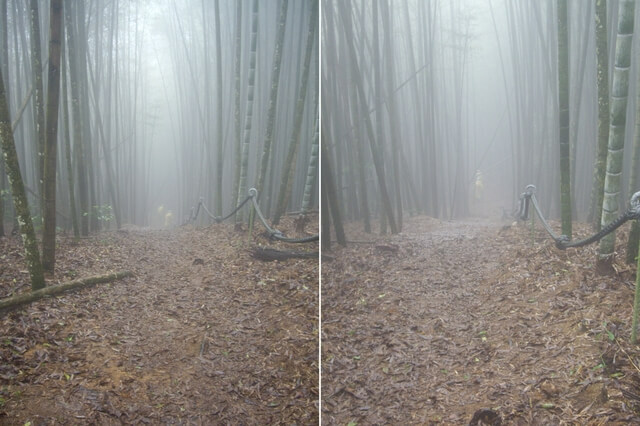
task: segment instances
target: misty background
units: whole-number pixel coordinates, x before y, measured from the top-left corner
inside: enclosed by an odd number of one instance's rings
[[[216,216],[230,212],[237,203],[240,160],[244,149],[248,150],[244,192],[257,184],[259,171],[266,170],[259,201],[266,215],[273,216],[278,198],[284,198],[285,210],[300,210],[308,175],[317,175],[317,148],[313,148],[318,102],[318,29],[317,2],[174,0],[95,0],[84,2],[66,1],[61,72],[61,86],[58,143],[58,225],[63,228],[71,228],[70,194],[74,192],[80,221],[87,216],[91,230],[125,224],[160,227],[183,224],[200,198]],[[33,214],[38,217],[39,193],[37,103],[47,101],[35,95],[34,27],[38,25],[43,72],[43,93],[47,93],[46,63],[48,56],[49,1],[30,2],[3,0],[0,62],[6,84],[16,144]],[[9,222],[13,215],[4,170],[0,170],[5,218]],[[278,78],[273,80],[276,46],[282,51]],[[317,209],[317,185],[312,178],[310,206]],[[284,24],[281,44],[276,43],[281,20]],[[269,120],[273,125],[270,139],[266,136]],[[267,156],[263,154],[267,139],[271,141]],[[70,174],[75,187],[70,190],[67,181]],[[39,11],[32,22],[34,4]],[[277,101],[271,89],[275,82]],[[266,168],[259,163],[266,158]],[[273,101],[272,115],[268,105]]]
[[[424,214],[445,219],[480,216],[499,219],[512,210],[527,184],[535,184],[545,215],[558,219],[559,210],[557,30],[556,1],[450,0],[411,0],[339,1],[325,0],[322,11],[322,131],[327,150],[322,162],[329,161],[335,183],[335,204],[339,205],[346,220],[364,220],[367,229],[370,218],[380,218],[388,202],[398,229],[404,215]],[[584,221],[595,206],[591,201],[598,125],[598,101],[596,81],[595,1],[568,1],[569,50],[571,173],[574,217]],[[626,206],[630,197],[627,188],[636,108],[638,55],[634,52],[630,76],[622,202]],[[618,1],[608,1],[609,80],[612,76]],[[390,214],[382,215],[381,226],[384,230]]]

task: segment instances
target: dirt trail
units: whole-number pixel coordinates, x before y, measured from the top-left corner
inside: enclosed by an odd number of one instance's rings
[[[638,369],[640,353],[628,345],[633,297],[633,270],[617,263],[618,273],[610,278],[593,275],[594,248],[559,252],[540,231],[533,235],[525,228],[512,228],[504,224],[477,222],[445,222],[423,217],[409,220],[402,235],[378,239],[372,244],[354,244],[330,253],[335,260],[323,263],[322,292],[323,320],[322,388],[324,424],[468,424],[476,411],[483,409],[498,413],[506,424],[611,424],[638,421]],[[352,239],[365,240],[373,237],[351,232]],[[586,235],[590,230],[577,226]]]
[[[317,320],[318,262],[314,259],[294,259],[281,262],[261,262],[252,258],[247,249],[245,233],[235,233],[230,225],[219,225],[204,229],[180,229],[172,231],[131,231],[103,233],[75,244],[71,239],[62,238],[56,280],[64,281],[73,276],[93,275],[118,269],[132,269],[135,277],[32,304],[0,318],[0,424],[87,424],[156,423],[169,424],[314,424],[317,420]],[[4,240],[3,252],[17,258],[0,271],[4,290],[11,287],[12,277],[22,278],[19,248],[15,242]],[[315,249],[307,244],[286,249]],[[260,243],[272,244],[259,237]]]

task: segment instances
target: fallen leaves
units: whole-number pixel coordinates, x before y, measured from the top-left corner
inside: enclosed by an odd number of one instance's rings
[[[107,232],[77,241],[61,237],[53,282],[66,281],[66,277],[95,275],[118,269],[132,269],[134,276],[114,285],[97,287],[33,303],[0,319],[0,423],[61,422],[70,419],[87,423],[184,423],[307,424],[317,422],[318,372],[317,320],[318,316],[318,265],[315,259],[295,259],[271,263],[253,262],[246,248],[246,234],[236,233],[231,225],[217,225],[202,229],[182,228],[171,231],[131,229],[126,232]],[[20,271],[23,264],[18,260],[2,264],[0,292],[2,296],[30,289]],[[0,243],[7,258],[20,251],[18,239],[4,238]],[[295,250],[296,246],[259,240],[280,249]],[[292,219],[281,227],[294,235]]]
[[[530,229],[477,221],[449,222],[418,216],[407,221],[401,235],[378,237],[373,245],[354,245],[329,251],[332,261],[323,263],[322,291],[323,311],[323,417],[329,424],[393,424],[468,423],[476,413],[488,410],[500,416],[506,424],[620,423],[640,421],[640,381],[640,374],[634,367],[640,360],[640,352],[629,344],[634,279],[628,267],[616,262],[618,274],[604,278],[595,273],[596,246],[558,251],[542,231],[531,234]],[[373,239],[351,227],[350,237],[357,240]],[[588,226],[576,224],[577,234],[591,234]],[[619,244],[627,239],[619,232]]]

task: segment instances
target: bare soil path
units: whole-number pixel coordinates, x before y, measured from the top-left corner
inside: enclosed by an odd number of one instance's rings
[[[374,244],[355,244],[326,253],[334,259],[323,263],[322,276],[322,424],[468,424],[478,409],[497,413],[504,424],[624,424],[640,422],[639,369],[640,351],[629,343],[635,268],[616,262],[617,274],[605,278],[594,273],[595,247],[558,251],[542,232],[531,233],[529,229],[479,221],[445,222],[421,216],[407,221],[403,234],[382,238],[351,231],[352,240],[375,240]],[[589,235],[589,228],[577,225],[579,235]],[[624,247],[621,235],[617,245]]]
[[[63,282],[73,278],[123,269],[133,270],[134,277],[37,302],[0,317],[0,424],[130,424],[317,424],[318,370],[318,259],[293,259],[280,262],[264,262],[253,259],[247,249],[246,233],[236,233],[231,225],[217,225],[204,229],[182,228],[170,231],[134,230],[102,233],[75,243],[71,238],[61,238],[55,281]],[[0,239],[0,279],[2,296],[26,290],[23,284],[26,280],[19,242],[13,238]],[[318,250],[316,244],[293,247],[280,244],[276,247],[291,250]],[[264,238],[258,238],[262,244],[274,246]]]

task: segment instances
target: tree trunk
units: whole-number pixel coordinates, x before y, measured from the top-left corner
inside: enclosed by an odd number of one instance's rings
[[[216,32],[217,70],[217,111],[218,115],[217,126],[217,155],[216,178],[216,199],[215,206],[217,215],[222,217],[223,205],[223,199],[222,195],[223,189],[223,168],[224,164],[223,151],[224,144],[223,133],[223,89],[222,60],[223,56],[221,46],[221,37],[220,18],[219,5],[220,1],[216,0],[214,7]]]
[[[304,215],[312,207],[312,202],[311,200],[316,181],[318,168],[317,170],[319,155],[319,143],[318,120],[317,113],[314,122],[314,134],[312,142],[311,152],[307,172],[304,189],[302,206],[301,210]]]
[[[394,217],[392,204],[388,193],[385,175],[384,166],[381,155],[379,145],[377,144],[369,114],[365,111],[363,115],[364,120],[374,163],[376,174],[378,181],[382,206],[389,221],[392,234],[398,233]],[[345,40],[348,45],[348,49],[351,55],[351,73],[356,86],[359,99],[363,104],[366,100],[359,67],[357,61],[357,55],[353,40],[352,28],[346,23],[351,18],[343,18],[344,29],[345,33]],[[350,3],[340,3],[342,16],[347,17],[352,13]]]
[[[37,290],[45,287],[45,283],[42,266],[40,259],[37,241],[28,205],[14,141],[8,104],[6,99],[2,73],[0,69],[0,142],[2,145],[2,150],[13,197],[14,206],[20,227],[20,231],[25,249],[25,258],[31,281],[32,290]]]
[[[358,101],[357,93],[353,84],[350,84],[351,88],[351,112],[354,120],[357,120],[358,127],[354,133],[355,135],[353,142],[355,144],[358,181],[358,185],[360,189],[360,209],[364,224],[364,231],[371,234],[371,220],[370,216],[368,192],[366,183],[365,156],[364,152],[365,148],[362,138],[362,116],[366,113],[362,107],[363,103]]]
[[[604,184],[606,171],[607,151],[609,124],[609,90],[607,32],[607,0],[596,0],[596,46],[597,68],[598,114],[598,136],[596,148],[596,157],[594,167],[594,177],[591,195],[591,204],[589,218],[589,222],[593,223],[597,232],[601,229],[602,204],[604,193]]]
[[[70,118],[68,101],[69,97],[67,82],[67,77],[69,68],[67,65],[67,56],[65,52],[65,44],[64,26],[62,26],[61,55],[61,74],[63,117],[64,131],[65,162],[67,174],[67,183],[69,194],[69,207],[74,237],[78,238],[80,234],[77,212],[74,184],[73,166],[71,156],[71,143],[70,128],[71,122]]]
[[[258,178],[256,186],[259,195],[261,194],[268,167],[271,150],[276,111],[282,55],[284,37],[285,33],[288,4],[288,0],[283,0],[280,7],[275,48],[273,58],[269,101],[267,115],[267,124],[262,154],[258,172]]]
[[[80,98],[78,53],[76,44],[76,31],[73,24],[72,12],[70,6],[76,3],[67,2],[64,12],[65,18],[65,26],[68,44],[68,58],[71,93],[71,113],[73,125],[73,150],[77,172],[80,215],[80,235],[87,236],[89,232],[89,184],[87,174],[87,157],[85,153],[84,144],[82,140],[82,117],[80,109]]]
[[[609,129],[608,148],[603,200],[601,225],[606,226],[618,217],[620,198],[626,118],[630,66],[631,62],[631,47],[634,23],[634,10],[635,4],[634,0],[619,0],[618,26],[615,55],[615,63],[611,95],[610,117],[611,121]],[[599,263],[601,267],[607,268],[612,259],[615,243],[615,232],[611,232],[601,239],[599,250]]]
[[[241,65],[241,58],[242,48],[241,44],[242,34],[242,1],[237,1],[236,6],[235,50],[234,69],[234,86],[235,90],[234,95],[235,100],[234,123],[235,132],[234,145],[234,176],[232,197],[232,201],[237,202],[240,176],[242,147],[241,130]],[[234,203],[234,208],[238,203]]]
[[[0,46],[0,73],[8,78],[8,39],[7,18],[8,10],[6,1],[0,1],[0,39],[2,43]],[[8,192],[5,185],[5,168],[4,161],[0,160],[0,237],[5,235],[4,225],[5,211],[5,198]],[[8,89],[6,92],[6,98],[11,99]]]
[[[249,150],[251,138],[251,129],[253,114],[253,109],[255,85],[256,54],[257,42],[258,20],[258,0],[254,0],[253,5],[251,43],[247,101],[247,109],[245,118],[244,137],[242,148],[240,167],[240,174],[238,188],[238,192],[236,196],[236,205],[239,205],[242,200],[246,197],[249,155]],[[239,226],[243,221],[243,210],[239,210],[236,215],[236,226]]]
[[[637,73],[636,96],[636,113],[634,133],[634,142],[633,146],[629,180],[628,193],[630,196],[640,190],[638,186],[638,180],[640,172],[640,84],[640,72]],[[640,225],[637,220],[633,220],[627,245],[626,258],[627,263],[632,264],[636,262],[640,240]],[[640,67],[640,56],[637,56],[636,64]]]
[[[323,140],[321,146],[322,153],[321,172],[322,185],[321,189],[323,193],[322,202],[327,204],[330,214],[324,214],[325,211],[323,206],[322,224],[323,238],[323,247],[330,248],[330,237],[331,233],[326,231],[330,229],[329,221],[333,222],[337,240],[340,245],[346,246],[346,239],[342,221],[342,217],[337,195],[338,195],[331,166],[331,160],[329,156],[329,152],[326,146],[326,142]],[[322,133],[324,138],[325,132]]]
[[[295,108],[295,114],[292,135],[289,144],[287,155],[283,166],[283,170],[279,187],[279,194],[273,221],[274,224],[278,224],[281,216],[285,213],[292,188],[293,174],[296,167],[296,163],[297,151],[300,144],[300,133],[302,125],[302,121],[309,77],[311,59],[316,32],[317,12],[317,2],[313,1],[311,4],[311,11],[305,49],[305,55],[302,74]]]
[[[60,77],[60,44],[62,5],[62,0],[51,0],[50,15],[48,78],[48,87],[46,121],[46,141],[44,153],[44,219],[42,265],[45,271],[53,272],[55,265],[55,241],[56,219],[56,182],[57,148],[58,117],[59,107]]]
[[[31,0],[30,5],[30,27],[31,49],[31,61],[34,90],[34,102],[35,112],[34,121],[35,127],[37,156],[38,160],[37,175],[38,182],[37,191],[39,195],[40,207],[41,214],[44,208],[44,194],[43,190],[44,174],[45,127],[45,121],[43,91],[41,53],[41,43],[40,24],[38,6],[38,0]]]
[[[558,34],[558,89],[559,121],[560,167],[560,184],[562,233],[571,239],[572,233],[570,169],[570,143],[569,126],[570,122],[569,103],[569,61],[567,0],[558,0],[557,6]]]
[[[386,53],[385,63],[386,67],[387,88],[386,93],[386,103],[389,117],[392,145],[392,162],[395,190],[395,199],[398,231],[402,231],[403,217],[401,190],[399,158],[401,154],[402,144],[402,138],[397,124],[402,122],[399,117],[396,104],[396,96],[394,91],[395,83],[395,60],[392,37],[394,33],[391,23],[391,9],[386,0],[382,0],[382,21],[384,33],[384,49]]]

